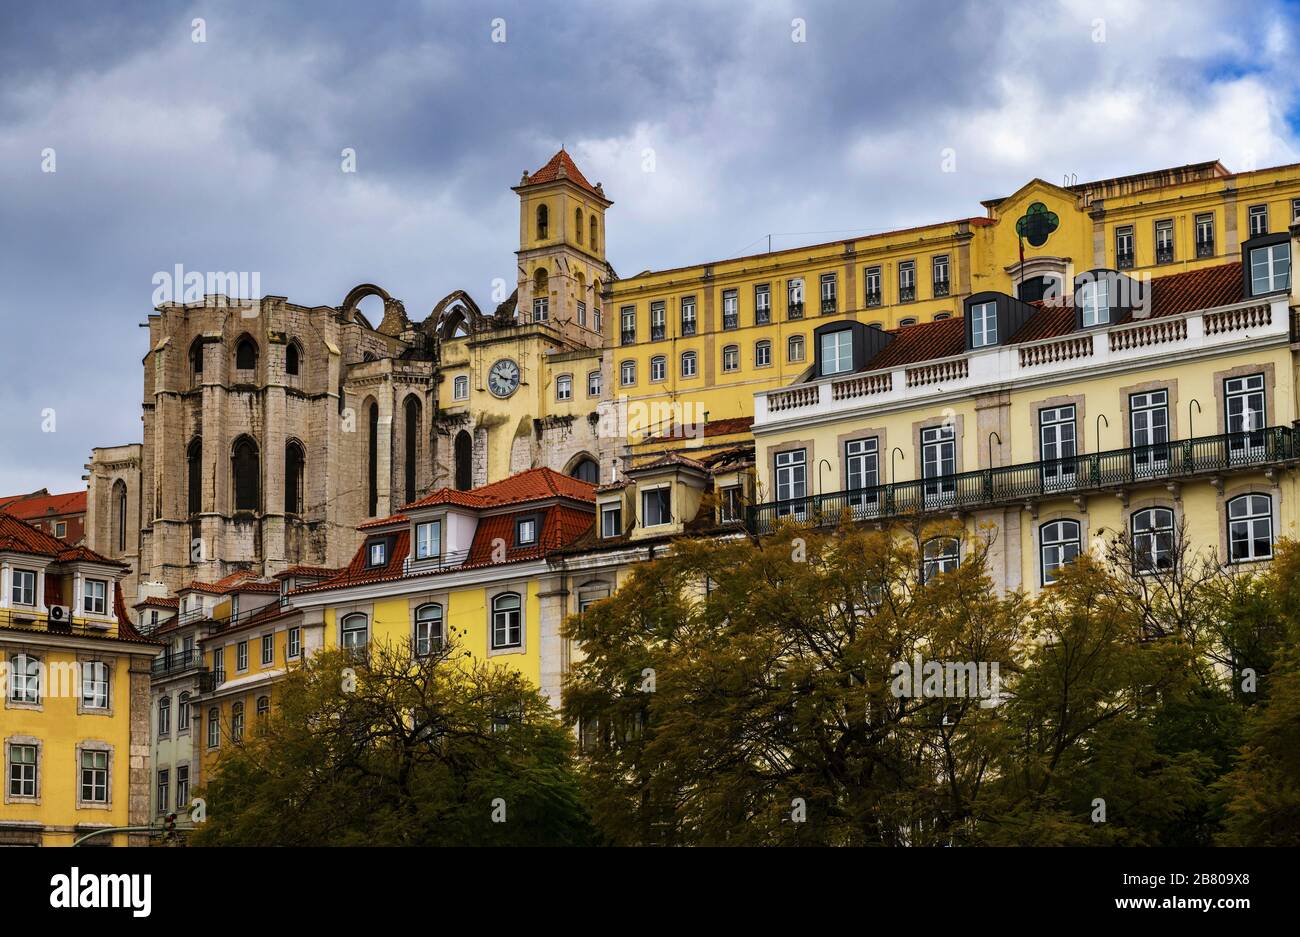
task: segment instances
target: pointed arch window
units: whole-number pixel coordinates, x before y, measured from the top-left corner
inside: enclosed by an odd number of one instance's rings
[[[201,338],[196,338],[190,346],[189,357],[192,373],[196,378],[202,376],[203,372],[203,343]]]
[[[379,423],[379,409],[377,403],[373,402],[369,405],[368,416],[368,516],[373,517],[377,515],[378,507],[378,445]]]
[[[291,341],[286,348],[286,364],[285,362],[286,373],[291,376],[297,376],[300,374],[301,356],[300,349],[295,341]]]
[[[193,515],[200,513],[202,509],[201,504],[202,476],[201,471],[202,449],[202,442],[201,437],[195,437],[188,446],[186,459],[187,463],[188,514]]]
[[[421,403],[415,395],[407,396],[404,406],[405,438],[404,465],[405,501],[408,503],[417,499],[417,464],[421,423]]]
[[[297,514],[302,513],[305,470],[305,455],[302,447],[296,440],[291,440],[286,443],[285,456],[285,480],[284,485],[286,513]]]
[[[236,511],[258,511],[260,506],[260,459],[257,444],[249,437],[241,437],[235,444],[232,451],[232,477],[234,481],[234,506]]]
[[[114,501],[116,512],[116,535],[117,549],[119,553],[124,553],[126,549],[127,511],[127,487],[123,481],[119,480],[114,485]]]
[[[258,351],[256,343],[251,337],[245,336],[239,340],[236,349],[235,361],[237,370],[252,370],[256,369]]]

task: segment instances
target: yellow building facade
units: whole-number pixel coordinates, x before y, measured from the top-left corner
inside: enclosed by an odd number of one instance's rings
[[[99,830],[148,826],[150,747],[148,714],[149,666],[158,645],[134,631],[116,590],[125,568],[83,547],[73,547],[0,511],[0,681],[4,695],[0,707],[0,737],[4,760],[4,795],[0,807],[0,845],[69,845]],[[86,842],[95,845],[142,845],[148,843],[148,831],[98,833]]]

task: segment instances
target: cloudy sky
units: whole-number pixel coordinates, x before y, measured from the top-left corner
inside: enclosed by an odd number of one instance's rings
[[[512,279],[518,219],[511,186],[563,144],[615,202],[608,223],[609,258],[622,275],[757,251],[770,233],[778,248],[981,213],[979,199],[1008,194],[1032,177],[1092,179],[1217,158],[1233,170],[1300,160],[1300,8],[1283,3],[987,2],[580,2],[114,2],[7,3],[0,24],[0,320],[0,494],[77,488],[91,447],[139,441],[143,358],[154,273],[173,269],[257,271],[264,291],[304,304],[336,305],[357,282],[379,282],[420,318],[451,289],[464,288],[489,308],[493,278]],[[342,172],[341,151],[355,148],[357,173]],[[956,151],[956,173],[940,172],[946,148]],[[493,42],[494,18],[504,20],[505,42]],[[206,42],[194,42],[194,18],[203,18]]]

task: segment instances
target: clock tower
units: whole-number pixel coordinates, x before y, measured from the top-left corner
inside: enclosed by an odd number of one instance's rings
[[[612,276],[605,258],[605,212],[613,203],[605,197],[601,183],[591,185],[566,151],[562,148],[538,171],[524,174],[515,189],[520,201],[520,232],[517,275],[519,316],[522,322],[547,322],[577,346],[601,347],[601,330],[610,328],[600,295]]]

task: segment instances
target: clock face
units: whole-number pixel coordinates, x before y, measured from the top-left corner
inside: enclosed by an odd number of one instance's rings
[[[520,381],[520,369],[514,361],[509,359],[502,359],[493,364],[488,374],[488,387],[491,393],[500,398],[509,397],[517,388]]]

